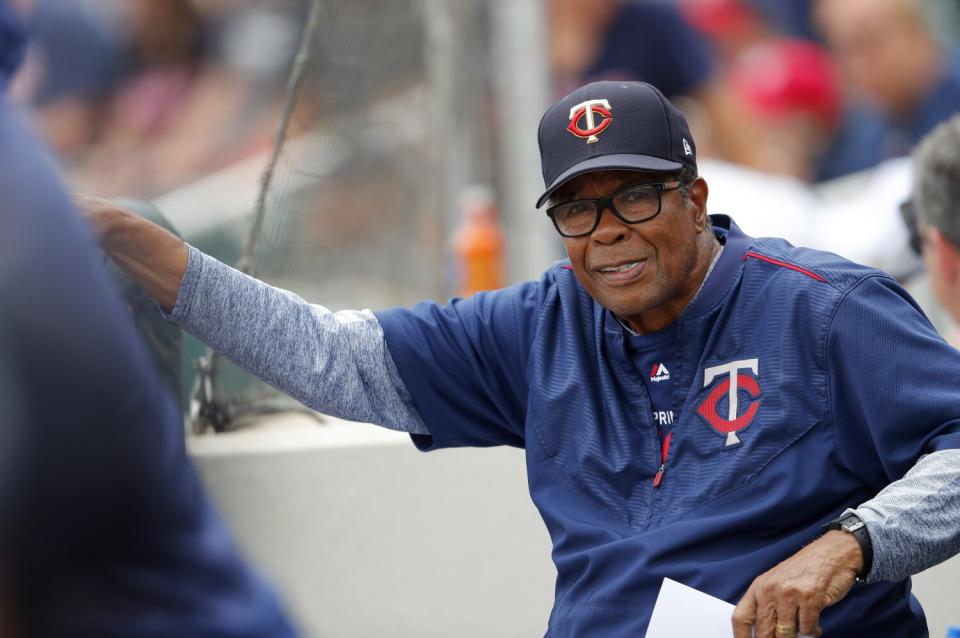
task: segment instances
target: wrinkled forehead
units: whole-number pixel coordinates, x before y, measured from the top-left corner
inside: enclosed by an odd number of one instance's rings
[[[568,200],[572,198],[604,196],[624,186],[648,182],[652,183],[661,182],[670,178],[673,174],[644,171],[619,170],[598,170],[582,174],[570,180],[558,188],[551,199],[555,201]]]

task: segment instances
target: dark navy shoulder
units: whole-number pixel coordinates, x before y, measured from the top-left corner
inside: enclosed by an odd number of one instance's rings
[[[891,276],[877,269],[854,262],[833,253],[804,247],[796,247],[785,240],[777,238],[756,238],[744,256],[745,266],[745,273],[755,269],[763,269],[770,276],[779,271],[779,276],[790,279],[794,285],[804,285],[827,284],[838,293],[842,295],[869,277],[878,277],[892,280]]]

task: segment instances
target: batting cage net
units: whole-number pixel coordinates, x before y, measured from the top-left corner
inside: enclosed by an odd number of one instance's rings
[[[259,278],[333,310],[348,308],[379,308],[447,297],[457,289],[449,237],[459,223],[462,194],[476,185],[502,189],[501,178],[491,169],[493,154],[512,150],[498,148],[493,100],[499,81],[490,42],[491,4],[480,1],[317,0],[303,5],[303,22],[269,149],[154,200],[193,245]],[[297,405],[187,338],[185,380],[191,427],[196,433],[240,428],[250,415]]]

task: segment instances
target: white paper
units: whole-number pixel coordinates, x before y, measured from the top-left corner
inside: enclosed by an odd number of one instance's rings
[[[731,619],[735,606],[727,602],[665,577],[658,596],[645,638],[673,638],[691,636],[699,638],[733,638]],[[797,638],[808,638],[801,635]]]

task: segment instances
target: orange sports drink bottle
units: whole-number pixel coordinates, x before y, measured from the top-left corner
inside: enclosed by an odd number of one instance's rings
[[[478,291],[497,289],[503,287],[503,234],[497,222],[497,213],[492,194],[486,189],[470,189],[463,197],[461,206],[462,214],[462,221],[453,238],[453,249],[458,263],[459,277],[459,294],[466,297]]]

